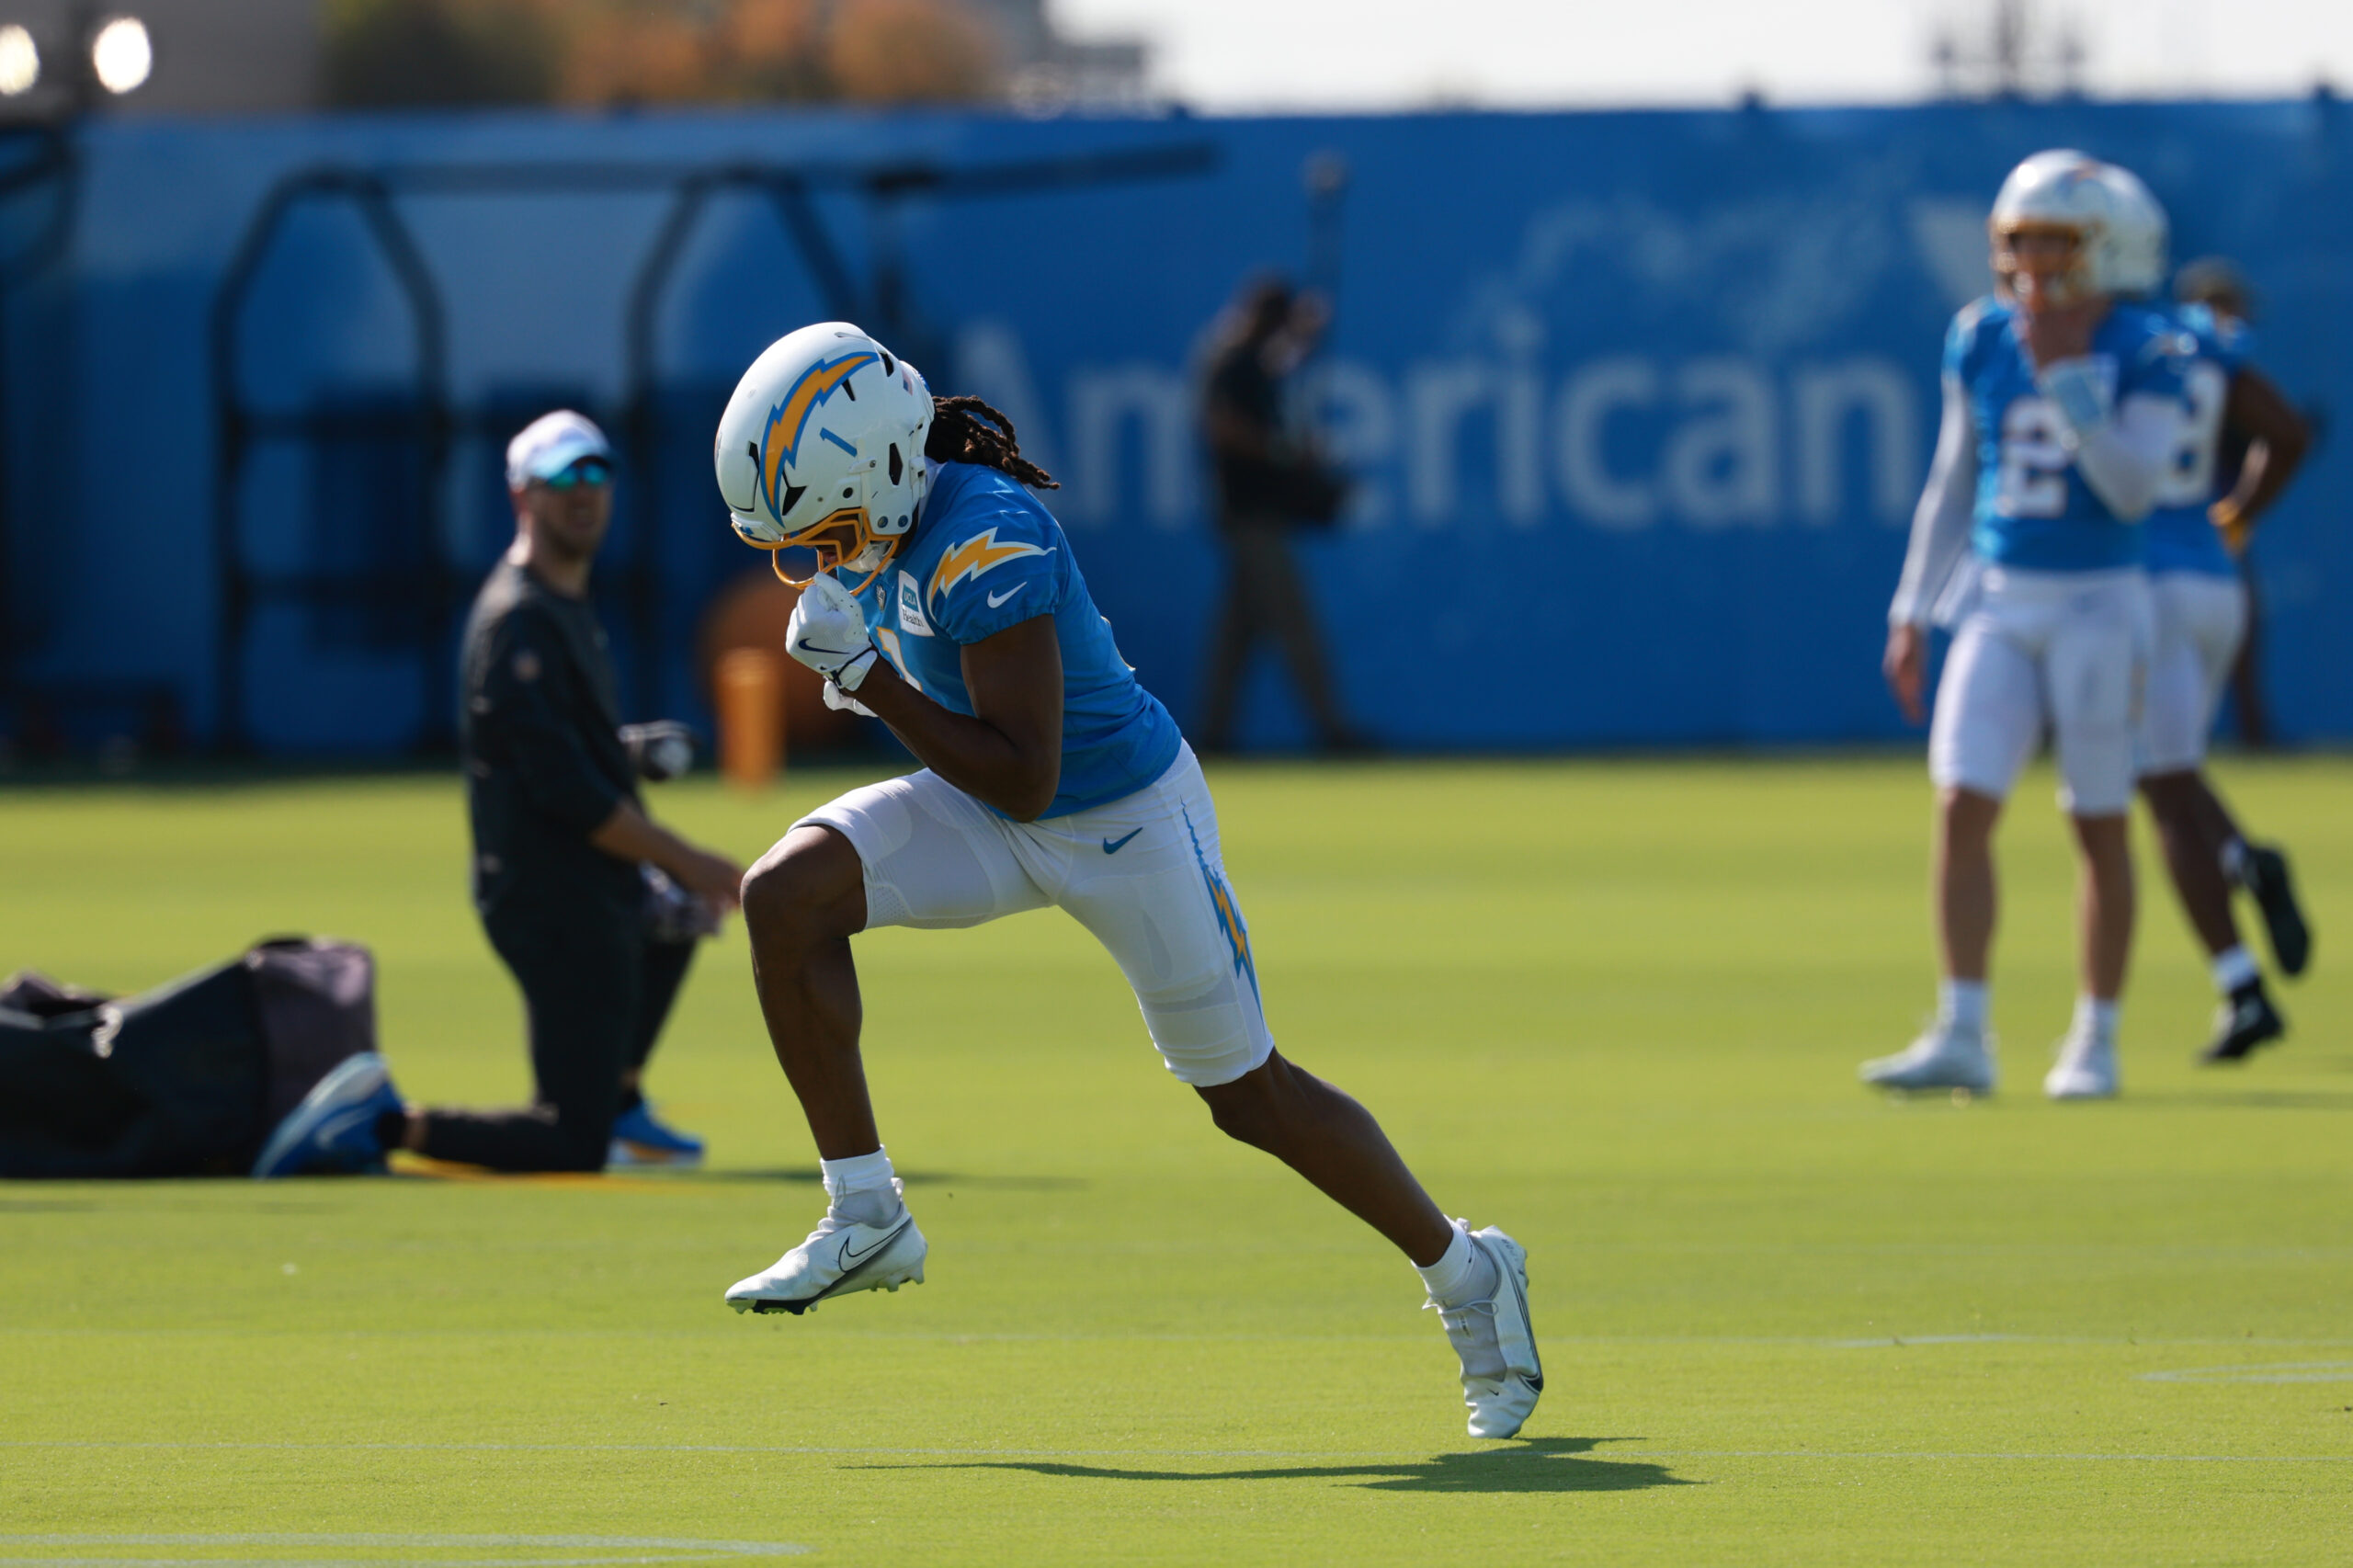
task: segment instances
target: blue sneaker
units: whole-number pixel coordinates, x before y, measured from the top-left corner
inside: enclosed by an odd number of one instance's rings
[[[273,1131],[250,1173],[257,1179],[308,1174],[348,1174],[382,1171],[387,1152],[376,1134],[377,1120],[386,1113],[404,1109],[404,1102],[392,1087],[385,1058],[375,1052],[361,1052],[347,1059],[319,1082]]]
[[[706,1147],[701,1140],[670,1128],[657,1120],[649,1103],[642,1101],[617,1118],[611,1129],[608,1157],[608,1167],[636,1167],[696,1168],[702,1163]]]

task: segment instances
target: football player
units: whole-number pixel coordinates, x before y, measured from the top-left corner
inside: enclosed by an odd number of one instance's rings
[[[2128,172],[2063,150],[2030,156],[2006,179],[1988,220],[1996,291],[1959,312],[1946,339],[1941,433],[1892,610],[1883,670],[1907,717],[1920,719],[1929,622],[1959,620],[1936,697],[1928,755],[1938,800],[1933,870],[1943,976],[1935,1021],[1907,1051],[1861,1065],[1865,1082],[1895,1088],[1993,1090],[1998,1074],[1988,1017],[1988,961],[1996,905],[1991,837],[2008,790],[2048,727],[2080,857],[2080,999],[2043,1088],[2055,1099],[2106,1097],[2117,1093],[2116,1021],[2133,926],[2134,887],[2128,833],[2138,702],[2152,636],[2141,531],[2177,442],[2181,390],[2176,324],[2117,295],[2154,288],[2163,267],[2120,219],[2139,183]]]
[[[2234,315],[2192,302],[2176,311],[2191,354],[2184,377],[2185,418],[2180,441],[2146,524],[2146,562],[2154,609],[2155,641],[2147,696],[2140,788],[2154,819],[2173,881],[2222,995],[2214,1033],[2201,1058],[2210,1062],[2236,1062],[2286,1032],[2257,964],[2242,942],[2230,903],[2234,884],[2254,895],[2280,971],[2298,976],[2309,960],[2310,934],[2294,892],[2286,856],[2277,846],[2249,843],[2203,773],[2202,763],[2220,697],[2235,662],[2248,625],[2248,596],[2237,562],[2256,520],[2282,493],[2310,445],[2304,423],[2273,383],[2247,363],[2253,339]],[[2153,205],[2138,218],[2164,242],[2165,215]]]
[[[1199,1093],[1221,1130],[1280,1159],[1394,1243],[1415,1267],[1458,1353],[1472,1436],[1506,1438],[1520,1430],[1543,1386],[1527,1310],[1525,1252],[1509,1235],[1444,1217],[1361,1105],[1278,1052],[1261,1010],[1256,951],[1221,858],[1218,820],[1199,767],[1169,716],[1120,657],[1057,521],[1029,492],[1054,483],[1020,454],[1010,422],[972,397],[935,398],[916,370],[854,326],[830,322],[802,328],[769,347],[741,379],[716,435],[716,474],[738,534],[806,582],[789,629],[790,653],[826,678],[828,700],[880,716],[926,767],[850,792],[801,820],[747,874],[742,890],[758,996],[774,1048],[814,1135],[830,1206],[808,1238],[725,1292],[735,1310],[804,1312],[833,1296],[922,1281],[926,1250],[880,1136],[860,1060],[860,1001],[849,938],[875,926],[957,927],[1053,903],[1083,923],[1120,962],[1167,1069]]]

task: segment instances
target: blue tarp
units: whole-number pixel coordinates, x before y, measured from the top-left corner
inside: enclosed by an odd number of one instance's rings
[[[199,739],[213,733],[222,591],[213,535],[224,373],[256,423],[233,503],[238,551],[260,574],[407,572],[427,477],[401,438],[271,435],[271,413],[414,414],[420,349],[415,318],[358,203],[331,196],[295,208],[265,250],[220,365],[208,324],[233,254],[278,182],[320,168],[380,175],[446,312],[446,397],[461,420],[441,490],[444,549],[466,574],[488,562],[508,533],[495,458],[506,431],[557,399],[616,421],[624,414],[627,300],[674,207],[672,175],[738,163],[798,171],[861,313],[897,311],[903,347],[940,389],[978,391],[1016,416],[1026,449],[1066,482],[1052,498],[1125,653],[1183,720],[1192,712],[1218,572],[1192,407],[1204,325],[1253,269],[1308,265],[1310,156],[1344,158],[1336,333],[1319,369],[1333,449],[1362,481],[1346,525],[1304,550],[1347,702],[1384,741],[1427,749],[1842,743],[1904,733],[1876,673],[1885,609],[1932,437],[1941,328],[1985,284],[1983,212],[2004,171],[2030,150],[2075,144],[2138,169],[2173,211],[2177,255],[2234,254],[2262,293],[2265,369],[2304,405],[2353,404],[2353,111],[2325,99],[2269,104],[2074,105],[1209,120],[830,115],[492,116],[91,124],[76,132],[77,210],[63,267],[9,293],[6,374],[12,621],[24,679],[168,683]],[[757,561],[731,540],[709,472],[710,424],[738,370],[774,335],[831,311],[837,292],[762,194],[728,187],[689,225],[651,333],[641,448],[615,551],[649,528],[657,572],[650,679],[630,705],[696,715],[692,630],[715,590]],[[447,668],[419,663],[398,603],[256,609],[235,674],[254,738],[269,750],[396,751],[447,714]],[[2328,608],[2353,586],[2352,477],[2341,445],[2325,443],[2256,546],[2274,722],[2292,741],[2353,738],[2353,621]],[[1156,177],[867,194],[877,172],[918,165],[945,176],[1154,148],[1206,151],[1211,165]],[[1301,724],[1269,667],[1254,688],[1252,743],[1293,741]]]

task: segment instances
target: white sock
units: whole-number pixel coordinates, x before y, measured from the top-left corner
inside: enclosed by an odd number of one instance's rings
[[[2226,879],[2234,886],[2244,885],[2247,858],[2247,849],[2244,840],[2234,838],[2223,846],[2220,853],[2221,865]]]
[[[1985,1028],[1989,1004],[1989,985],[1985,981],[1971,982],[1947,978],[1939,983],[1938,1017],[1941,1021],[1982,1034]]]
[[[876,1227],[892,1221],[903,1206],[892,1184],[893,1171],[886,1149],[879,1147],[873,1153],[837,1160],[821,1160],[821,1175],[829,1200],[829,1212],[836,1218]]]
[[[2078,997],[2075,1016],[2075,1028],[2076,1032],[2089,1032],[2093,1038],[2113,1044],[2117,1036],[2120,1005],[2117,1000],[2104,1000],[2087,995]]]
[[[2211,964],[2211,972],[2219,992],[2228,997],[2245,985],[2260,979],[2259,967],[2242,944],[2214,956]]]
[[[1501,1282],[1498,1267],[1472,1240],[1462,1221],[1452,1221],[1452,1238],[1445,1253],[1429,1267],[1415,1266],[1431,1299],[1443,1308],[1454,1308],[1490,1298]]]

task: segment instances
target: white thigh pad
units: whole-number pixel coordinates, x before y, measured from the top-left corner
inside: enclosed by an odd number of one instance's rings
[[[929,770],[858,789],[818,809],[801,821],[835,828],[848,839],[863,864],[869,929],[888,926],[941,928],[970,926],[1015,913],[1044,907],[1051,900],[1028,873],[1008,837],[1010,824]]]

